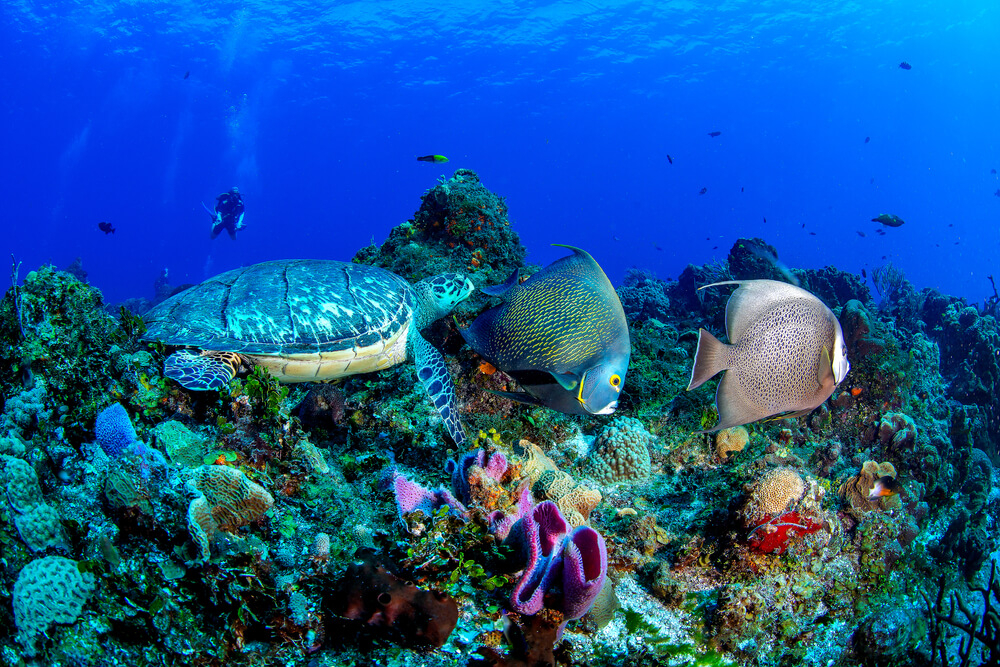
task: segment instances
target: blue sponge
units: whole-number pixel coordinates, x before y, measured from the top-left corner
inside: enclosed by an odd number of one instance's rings
[[[96,439],[106,454],[112,457],[118,457],[131,444],[137,440],[136,434],[127,411],[121,404],[115,403],[102,411],[97,417],[95,425]]]

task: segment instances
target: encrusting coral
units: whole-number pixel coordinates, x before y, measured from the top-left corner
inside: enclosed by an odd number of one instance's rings
[[[249,479],[241,470],[227,466],[214,465],[197,467],[188,486],[193,491],[199,494],[190,504],[188,512],[188,526],[192,539],[198,547],[200,560],[207,561],[210,557],[210,542],[217,531],[235,532],[239,527],[247,525],[261,518],[274,503],[272,495],[263,487]]]
[[[847,479],[840,487],[838,492],[847,502],[851,510],[856,513],[862,513],[878,510],[898,509],[902,506],[899,495],[883,496],[871,499],[870,494],[877,480],[882,477],[896,477],[896,468],[889,462],[866,461],[858,474]]]
[[[743,451],[749,440],[749,434],[747,430],[744,426],[737,426],[720,430],[715,434],[715,452],[717,457],[723,460],[728,459],[731,452],[738,452]]]

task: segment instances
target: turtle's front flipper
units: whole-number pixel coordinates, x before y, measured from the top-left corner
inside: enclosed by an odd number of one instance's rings
[[[190,390],[215,390],[225,386],[236,374],[242,364],[242,357],[237,353],[211,351],[195,354],[187,350],[181,350],[168,357],[164,365],[164,374]]]
[[[465,443],[466,437],[459,418],[453,383],[441,353],[421,336],[418,332],[414,332],[412,342],[418,378],[440,414],[452,438],[458,446]]]

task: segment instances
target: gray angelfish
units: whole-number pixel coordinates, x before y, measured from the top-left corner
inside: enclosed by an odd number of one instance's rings
[[[720,421],[709,432],[753,422],[777,415],[795,417],[807,414],[824,402],[850,370],[841,324],[829,308],[808,291],[786,283],[769,280],[720,281],[701,288],[730,284],[740,285],[727,302],[726,327],[730,345],[722,343],[706,330],[700,328],[698,346],[688,390],[695,389],[720,372],[726,371],[718,386],[716,400]]]

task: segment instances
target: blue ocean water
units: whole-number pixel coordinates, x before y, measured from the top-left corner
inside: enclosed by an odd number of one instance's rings
[[[511,219],[538,265],[562,255],[550,242],[589,248],[615,283],[634,264],[674,278],[686,264],[724,258],[737,237],[757,235],[776,246],[784,263],[798,267],[836,266],[860,272],[892,260],[914,283],[978,301],[992,293],[986,276],[997,271],[1000,170],[999,6],[994,2],[707,2],[685,1],[461,2],[34,2],[6,1],[0,11],[0,199],[3,203],[3,248],[30,270],[47,261],[64,268],[77,257],[110,301],[152,294],[153,281],[165,267],[173,284],[195,282],[233,267],[279,257],[345,258],[413,215],[421,193],[458,167],[475,169],[487,187],[508,198]],[[236,184],[245,195],[247,227],[236,241],[209,238],[209,219],[201,206]],[[878,237],[870,219],[883,212],[898,215],[907,223]],[[444,166],[418,162],[413,158],[432,152],[451,157]],[[97,230],[100,221],[113,223],[113,236]]]

